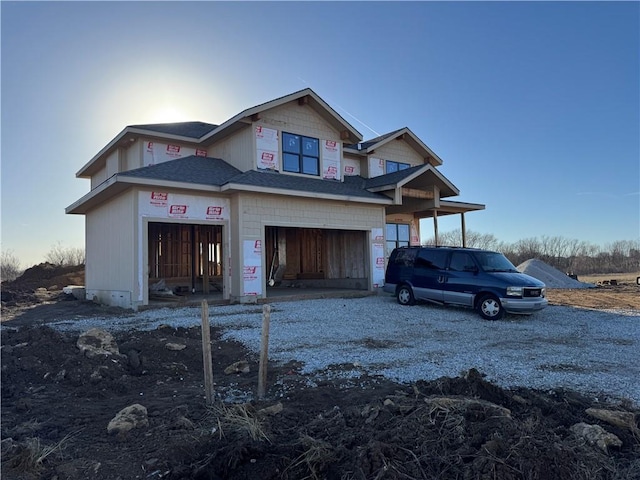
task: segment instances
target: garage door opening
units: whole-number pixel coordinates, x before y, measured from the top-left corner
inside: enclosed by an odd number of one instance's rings
[[[149,227],[149,284],[150,288],[161,283],[176,293],[202,293],[206,294],[218,291],[222,293],[223,285],[222,275],[223,269],[223,263],[222,226],[212,225],[192,225],[161,223],[150,222]]]
[[[265,228],[266,278],[268,287],[333,288],[367,290],[369,285],[369,266],[366,232],[342,230],[296,228],[269,226]]]

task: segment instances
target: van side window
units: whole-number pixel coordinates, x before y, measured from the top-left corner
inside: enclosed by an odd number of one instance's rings
[[[465,252],[453,252],[451,257],[449,269],[455,271],[467,271],[467,272],[476,270],[475,264],[473,260],[469,254]]]
[[[394,263],[401,266],[413,266],[414,261],[416,254],[416,249],[398,249],[395,256]]]
[[[416,259],[416,266],[426,268],[438,270],[443,270],[445,269],[447,254],[448,252],[443,250],[429,249],[420,250]]]

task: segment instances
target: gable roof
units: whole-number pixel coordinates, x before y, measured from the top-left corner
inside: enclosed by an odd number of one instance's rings
[[[436,166],[442,165],[443,161],[421,140],[407,127],[405,127],[357,144],[345,145],[345,147],[363,154],[372,154],[377,149],[394,140],[403,140],[420,155],[424,158],[427,163]]]
[[[349,123],[311,89],[307,88],[278,98],[245,110],[222,124],[213,131],[203,137],[201,140],[204,145],[215,142],[218,139],[231,134],[247,125],[247,119],[252,122],[260,119],[261,113],[274,108],[296,101],[301,105],[307,105],[319,114],[328,123],[339,132],[342,140],[353,142],[358,142],[362,139],[362,135]]]
[[[434,185],[438,187],[441,197],[459,196],[459,190],[443,175],[431,164],[424,164],[395,172],[370,178],[365,180],[365,188],[371,191],[380,192],[393,190],[404,187],[409,188],[420,189]]]
[[[180,122],[156,124],[132,125],[128,126],[129,129],[144,130],[159,133],[198,139],[215,129],[218,125],[195,121],[191,121],[187,122]]]
[[[403,129],[398,129],[391,132],[384,134],[372,139],[364,141],[359,144],[360,149],[368,150],[373,147],[375,148],[379,144],[384,144],[386,140],[395,138]]]
[[[259,119],[262,112],[295,101],[302,105],[307,105],[318,113],[325,121],[339,132],[342,140],[350,142],[358,142],[362,140],[361,134],[311,89],[307,88],[245,110],[220,125],[216,125],[203,122],[183,122],[173,123],[132,125],[125,128],[76,173],[76,177],[89,177],[97,172],[104,164],[106,156],[118,147],[128,147],[135,138],[144,135],[154,136],[159,138],[190,142],[196,145],[208,146],[218,140],[246,127],[253,122]]]

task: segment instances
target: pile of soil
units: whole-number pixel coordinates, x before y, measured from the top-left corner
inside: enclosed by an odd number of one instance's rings
[[[2,282],[1,291],[2,308],[45,302],[58,297],[64,287],[70,285],[84,285],[85,277],[85,270],[84,265],[76,266],[62,266],[49,263],[42,263],[28,269],[19,277],[12,281]]]
[[[257,400],[258,359],[237,343],[220,340],[220,331],[211,328],[215,398],[213,405],[206,405],[200,329],[161,327],[153,331],[115,333],[116,354],[89,356],[78,348],[78,334],[64,334],[44,326],[1,330],[2,350],[2,478],[18,479],[122,479],[153,478],[176,479],[400,479],[455,478],[465,479],[640,478],[640,436],[637,424],[640,412],[631,405],[605,406],[572,391],[505,390],[485,381],[481,373],[472,369],[459,378],[447,378],[400,385],[381,378],[363,376],[356,379],[340,376],[340,366],[335,366],[330,381],[300,374],[298,365],[269,365],[266,396]],[[146,409],[145,424],[126,432],[107,433],[108,424],[122,408],[138,404]],[[578,424],[595,425],[620,439],[602,447],[573,432]],[[625,415],[629,424],[615,426],[586,412],[590,407],[612,409]],[[226,375],[223,370],[238,361],[247,363]]]

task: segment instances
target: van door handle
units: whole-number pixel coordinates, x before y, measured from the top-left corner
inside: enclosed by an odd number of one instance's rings
[[[439,276],[438,278],[438,282],[441,283],[446,283],[446,276]]]

